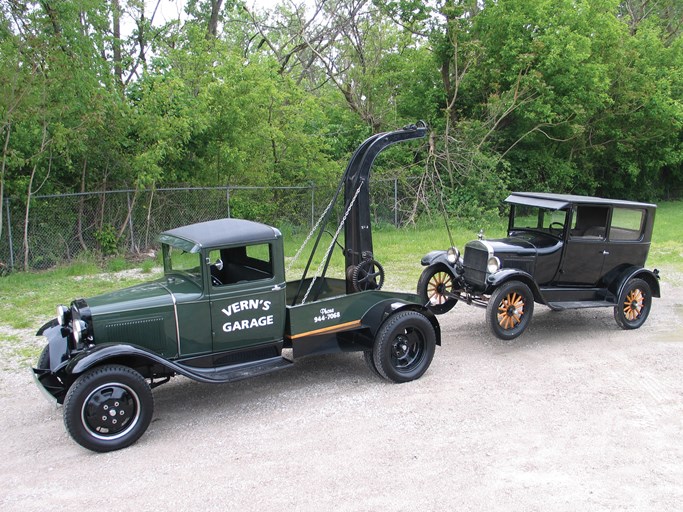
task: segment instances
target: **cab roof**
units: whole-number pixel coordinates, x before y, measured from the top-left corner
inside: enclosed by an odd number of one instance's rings
[[[281,237],[280,231],[273,227],[257,222],[240,219],[218,219],[188,225],[165,231],[159,235],[159,241],[181,248],[188,252],[197,252],[206,247],[220,247],[241,244],[249,244],[273,240]]]
[[[563,194],[528,192],[513,192],[504,200],[509,203],[520,204],[552,209],[562,209],[573,204],[586,204],[606,206],[617,206],[631,208],[641,208],[656,209],[655,204],[603,198],[599,197]]]

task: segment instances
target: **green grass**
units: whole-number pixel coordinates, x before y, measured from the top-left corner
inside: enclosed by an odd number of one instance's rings
[[[132,267],[122,259],[108,260],[104,271],[93,261],[79,261],[67,267],[36,273],[14,273],[0,279],[0,325],[18,329],[36,329],[53,317],[56,305],[61,304],[68,305],[74,298],[91,296],[157,278],[158,259],[149,259],[136,264],[140,272],[133,276],[111,273]],[[385,290],[414,291],[422,268],[419,260],[431,250],[447,249],[450,243],[443,223],[436,220],[432,223],[398,229],[388,225],[372,226],[375,257],[384,266],[386,275]],[[667,202],[659,205],[655,224],[653,241],[647,267],[673,268],[678,272],[683,271],[683,202]],[[466,242],[476,238],[477,231],[459,226],[455,220],[450,225],[456,246],[462,250]],[[308,234],[300,232],[293,234],[285,232],[286,266]],[[340,248],[335,246],[328,276],[344,278],[344,259]],[[300,277],[312,247],[311,240],[287,276],[289,281]],[[492,238],[504,235],[507,220],[495,219],[486,224],[486,238]],[[308,276],[313,274],[329,245],[331,237],[324,235]],[[666,280],[666,270],[662,276]]]
[[[652,243],[648,261],[648,266],[661,266],[669,264],[679,265],[683,264],[683,201],[677,202],[665,202],[659,204],[656,214]]]

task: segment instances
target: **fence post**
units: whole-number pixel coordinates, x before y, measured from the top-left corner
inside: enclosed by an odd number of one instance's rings
[[[231,218],[230,209],[230,189],[229,185],[226,189],[226,193],[227,211],[227,218]]]
[[[398,189],[397,185],[398,179],[394,177],[394,223],[395,227],[398,227]]]
[[[10,259],[9,266],[10,270],[14,270],[14,254],[12,234],[12,228],[10,210],[9,204],[11,199],[7,198],[5,200],[7,223],[7,228],[9,247],[9,255]]]
[[[313,229],[315,221],[315,184],[311,184],[311,230]]]

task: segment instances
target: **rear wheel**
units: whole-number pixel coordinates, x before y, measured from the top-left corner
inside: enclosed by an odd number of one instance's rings
[[[454,288],[454,278],[444,265],[434,265],[426,268],[422,273],[418,281],[417,292],[421,299],[421,301],[429,310],[438,315],[443,314],[451,310],[457,304],[457,299],[450,298],[448,294],[452,292]]]
[[[396,382],[407,382],[421,377],[426,371],[431,363],[435,351],[436,339],[434,328],[428,318],[423,314],[413,311],[404,311],[395,314],[386,321],[380,328],[376,336],[373,351],[373,359],[376,370],[384,378]]]
[[[363,358],[367,366],[373,373],[381,378],[384,378],[382,374],[378,371],[376,366],[375,365],[372,351],[364,351],[363,354]]]
[[[487,323],[495,336],[503,340],[511,340],[522,334],[527,327],[532,317],[534,306],[533,294],[527,285],[518,281],[510,281],[497,288],[491,296],[487,308]]]
[[[614,316],[617,324],[623,329],[634,329],[638,328],[644,323],[648,316],[651,308],[652,294],[649,284],[645,281],[639,278],[635,278],[628,281],[618,300],[617,304],[614,308]]]
[[[152,418],[154,402],[150,386],[138,372],[128,367],[116,365],[108,365],[93,369],[78,377],[67,393],[64,403],[64,420],[67,431],[76,442],[85,448],[98,452],[106,452],[121,449],[133,443],[145,432]]]

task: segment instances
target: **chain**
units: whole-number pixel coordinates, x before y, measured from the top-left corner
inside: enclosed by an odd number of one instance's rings
[[[335,233],[329,246],[314,275],[301,303],[304,304],[308,297],[318,276],[329,256],[344,224],[359,194],[364,183],[362,180],[352,199]]]
[[[289,273],[293,265],[299,258],[304,248],[310,240],[315,231],[317,230],[322,220],[326,215],[331,208],[334,201],[334,197],[327,206],[323,213],[318,219],[316,223],[309,233],[305,240],[300,247],[286,268],[286,275]]]

